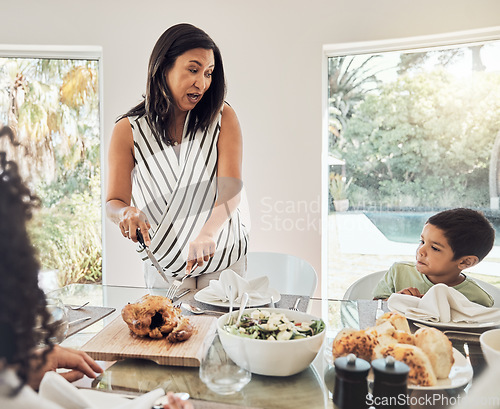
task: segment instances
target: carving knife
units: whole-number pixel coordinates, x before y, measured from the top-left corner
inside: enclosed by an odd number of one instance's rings
[[[137,233],[137,238],[140,244],[142,245],[154,267],[156,268],[158,273],[159,273],[166,283],[170,284],[164,272],[159,263],[153,254],[150,250],[148,246],[145,245],[144,239],[140,230],[138,229],[137,228],[136,235]]]

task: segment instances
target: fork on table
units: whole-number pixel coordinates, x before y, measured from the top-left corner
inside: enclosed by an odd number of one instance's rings
[[[467,362],[472,366],[471,359],[470,360],[469,346],[467,342],[464,342],[463,347],[465,354]]]
[[[85,303],[78,306],[67,305],[69,306],[66,306],[72,310],[78,310],[82,309],[87,305],[89,304],[89,301],[85,302]]]
[[[170,286],[167,291],[166,296],[168,298],[173,299],[175,296],[180,287],[183,283],[186,278],[191,277],[191,273],[197,268],[196,264],[191,270],[189,274],[187,274],[180,280],[175,280]]]
[[[382,308],[382,299],[378,299],[378,301],[376,313],[376,320],[377,320],[385,313],[383,309]]]
[[[298,297],[293,306],[293,307],[288,308],[293,311],[299,311],[298,308],[298,306],[301,300],[301,297]]]

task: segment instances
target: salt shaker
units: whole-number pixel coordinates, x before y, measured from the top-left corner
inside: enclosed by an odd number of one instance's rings
[[[370,369],[370,364],[366,361],[352,354],[347,355],[349,356],[337,358],[334,362],[335,370],[335,386],[333,396],[334,409],[368,409],[367,400],[368,388],[366,378]]]
[[[409,368],[405,363],[397,361],[391,356],[372,361],[372,366],[374,375],[373,398],[373,406],[378,409],[409,409],[407,383]]]

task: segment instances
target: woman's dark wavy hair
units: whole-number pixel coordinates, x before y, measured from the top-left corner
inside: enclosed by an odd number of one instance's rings
[[[179,56],[192,49],[198,48],[209,49],[213,51],[215,62],[211,85],[191,112],[187,129],[188,133],[207,128],[215,119],[223,105],[226,89],[222,57],[219,49],[213,40],[202,30],[190,24],[184,23],[172,26],[163,33],[156,43],[151,54],[148,67],[147,89],[143,101],[123,115],[119,119],[132,116],[146,117],[154,136],[168,145],[173,144],[173,137],[168,132],[168,125],[174,119],[174,106],[175,102],[167,85],[166,74],[173,66]]]
[[[49,324],[49,316],[45,308],[46,304],[44,293],[38,286],[39,263],[29,237],[26,224],[32,218],[32,210],[39,205],[39,199],[31,193],[20,177],[17,164],[7,160],[5,152],[0,152],[0,372],[9,367],[14,367],[21,382],[18,388],[11,391],[14,396],[27,381],[33,361],[36,357],[40,367],[44,364],[46,355],[53,347],[50,339],[54,333]],[[8,136],[14,144],[10,128],[5,127],[0,130],[0,137]],[[41,343],[48,346],[42,355],[35,352]],[[42,331],[34,330],[39,319]]]

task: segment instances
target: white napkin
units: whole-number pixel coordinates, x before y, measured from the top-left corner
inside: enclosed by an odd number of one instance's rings
[[[133,399],[129,399],[122,396],[95,390],[89,391],[83,389],[81,390],[65,380],[63,377],[55,372],[50,371],[46,373],[40,385],[39,395],[44,398],[50,400],[66,409],[150,409],[156,400],[165,394],[164,389],[157,389]]]
[[[241,296],[246,292],[249,296],[249,305],[260,303],[264,304],[270,302],[271,293],[269,287],[269,280],[267,276],[260,277],[247,281],[232,270],[227,269],[222,271],[219,277],[219,280],[210,280],[209,285],[203,292],[204,301],[205,300],[209,302],[228,301],[230,296],[229,289],[229,285],[232,285],[233,295],[233,300],[237,303],[241,300]]]
[[[422,298],[401,294],[392,294],[388,300],[388,305],[389,309],[399,311],[405,314],[407,318],[411,319],[424,320],[432,322],[449,322],[458,323],[462,322],[472,324],[477,323],[496,322],[500,321],[500,309],[496,308],[489,308],[473,302],[469,301],[466,296],[453,288],[443,284],[435,284]]]

